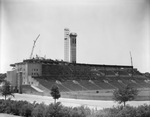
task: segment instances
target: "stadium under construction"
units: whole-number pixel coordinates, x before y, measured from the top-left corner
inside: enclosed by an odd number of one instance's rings
[[[62,97],[74,98],[89,99],[101,99],[99,92],[102,91],[111,91],[114,89],[120,88],[123,86],[127,85],[131,85],[134,87],[141,89],[149,89],[150,87],[150,78],[146,77],[135,68],[132,67],[134,66],[116,65],[105,65],[77,63],[76,58],[76,40],[77,34],[75,33],[70,33],[70,29],[64,29],[64,61],[55,60],[36,57],[37,58],[32,58],[24,60],[21,62],[16,63],[9,65],[13,67],[12,71],[8,71],[7,73],[7,77],[6,79],[10,82],[12,87],[21,93],[29,93],[43,95],[50,95],[50,90],[53,85],[57,85],[62,95]],[[102,97],[106,99],[107,97],[110,99],[108,95],[104,96],[101,92]]]

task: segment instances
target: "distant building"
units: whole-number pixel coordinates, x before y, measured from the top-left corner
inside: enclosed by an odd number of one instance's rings
[[[64,30],[64,61],[69,62],[69,30],[70,29],[66,28]]]
[[[72,63],[76,63],[76,40],[77,34],[75,33],[70,33],[70,62]]]
[[[64,61],[72,63],[76,63],[76,40],[77,34],[75,33],[70,33],[70,30],[67,28],[65,28],[64,31]]]

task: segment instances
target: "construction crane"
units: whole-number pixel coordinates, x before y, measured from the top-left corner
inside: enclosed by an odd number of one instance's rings
[[[32,58],[34,49],[36,42],[40,35],[40,33],[35,40],[32,41],[34,41],[31,53],[30,58],[31,60]]]

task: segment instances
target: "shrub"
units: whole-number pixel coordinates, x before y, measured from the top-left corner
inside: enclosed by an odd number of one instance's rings
[[[65,107],[63,106],[62,110],[61,111],[61,115],[62,113],[63,117],[72,117],[70,116],[71,110],[73,108]]]
[[[21,116],[30,117],[31,117],[33,109],[33,105],[29,103],[28,104],[24,104],[21,109],[20,111],[21,115]]]
[[[48,106],[47,106],[43,103],[39,104],[37,104],[34,108],[32,112],[32,116],[35,117],[46,117],[47,115],[48,110]]]
[[[116,106],[118,107],[108,108],[101,110],[95,112],[95,117],[116,117],[117,113],[121,111],[123,108],[123,106]]]
[[[11,101],[9,100],[1,100],[0,105],[0,113],[9,113],[7,114],[11,113]]]
[[[150,104],[149,106],[147,105],[143,105],[136,108],[136,107],[129,106],[123,107],[124,106],[119,106],[111,108],[107,108],[107,109],[100,110],[94,113],[91,117],[150,117]]]
[[[21,115],[22,109],[25,104],[29,104],[28,103],[27,101],[13,101],[13,103],[11,103],[11,108],[12,106],[11,110],[12,114],[17,115]]]
[[[74,107],[71,112],[70,115],[72,117],[86,117],[90,115],[91,115],[91,111],[88,107],[82,106],[78,107]]]
[[[0,113],[6,113],[11,114],[18,115],[26,117],[150,117],[150,105],[142,105],[138,107],[126,106],[119,106],[111,108],[107,108],[102,110],[93,110],[93,111],[87,107],[83,106],[77,107],[67,107],[63,106],[60,102],[58,102],[55,104],[45,105],[44,103],[38,104],[34,102],[35,103],[30,103],[26,101],[22,101],[6,100],[2,99],[1,101],[0,99]]]
[[[11,104],[11,113],[14,115],[20,115],[20,108],[23,106],[17,102],[13,101]]]
[[[137,106],[136,113],[136,117],[150,117],[150,105],[142,105],[138,107]]]
[[[116,117],[136,117],[136,112],[135,108],[130,106],[127,106],[122,109],[123,110],[118,111],[118,114],[117,112]]]
[[[48,108],[48,111],[47,116],[54,117],[69,117],[69,113],[68,115],[64,115],[68,113],[65,113],[66,110],[64,109],[60,102],[58,102],[54,104],[50,104]],[[64,112],[64,110],[65,110],[65,111]]]

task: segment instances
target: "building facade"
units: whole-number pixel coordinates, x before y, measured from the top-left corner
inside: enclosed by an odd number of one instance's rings
[[[70,30],[67,28],[65,28],[64,31],[64,61],[72,63],[76,63],[76,40],[77,34],[75,33],[70,33]]]
[[[14,70],[10,71],[7,72],[7,81],[9,81],[12,85],[16,86],[17,85],[18,87],[18,82],[22,84],[20,85],[27,85],[32,84],[31,78],[29,77],[40,76],[42,75],[42,64],[35,61],[31,62],[32,61],[24,61],[22,62],[16,63],[12,65],[10,65],[14,67]]]
[[[7,70],[7,75],[6,80],[10,82],[11,86],[17,86],[17,70],[15,69],[16,70],[8,71]]]
[[[66,28],[64,30],[64,61],[69,62],[69,30],[70,29]]]
[[[77,34],[75,33],[70,33],[70,62],[72,63],[76,63],[76,40]]]

